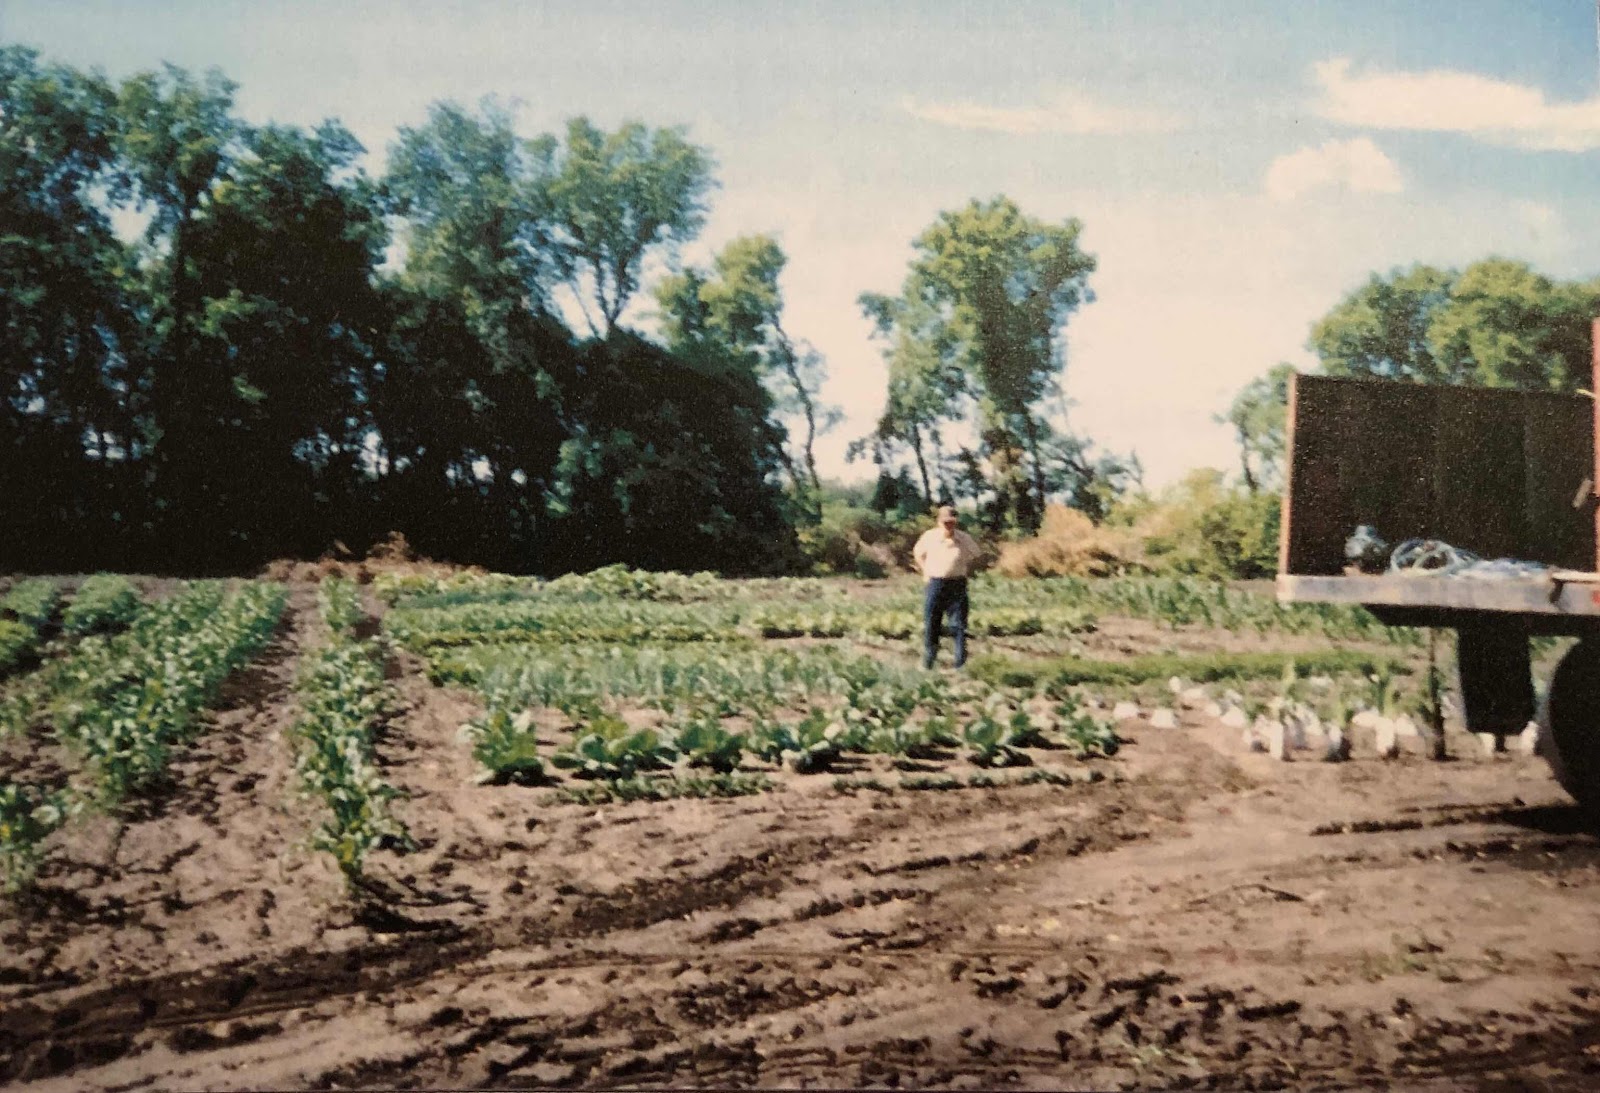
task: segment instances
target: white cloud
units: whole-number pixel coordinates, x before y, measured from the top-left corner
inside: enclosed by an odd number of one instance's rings
[[[1043,106],[1013,107],[986,105],[972,102],[924,103],[908,98],[902,101],[902,109],[919,119],[955,128],[1005,133],[1011,135],[1103,135],[1170,132],[1180,125],[1176,117],[1162,112],[1097,103],[1074,91],[1061,91]]]
[[[1349,58],[1336,58],[1317,64],[1313,70],[1324,95],[1317,109],[1322,118],[1347,125],[1371,128],[1465,133],[1490,143],[1526,149],[1580,152],[1600,148],[1600,97],[1572,103],[1548,102],[1541,89],[1454,70],[1354,73]]]
[[[1317,147],[1306,147],[1279,157],[1272,162],[1266,174],[1265,187],[1267,195],[1275,201],[1291,201],[1309,192],[1327,188],[1341,188],[1352,192],[1399,193],[1404,187],[1398,166],[1369,138],[1361,137],[1343,141],[1329,141]]]

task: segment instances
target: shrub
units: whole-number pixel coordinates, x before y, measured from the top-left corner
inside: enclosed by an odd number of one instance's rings
[[[1059,504],[1047,505],[1042,525],[1037,536],[1001,545],[996,569],[1001,575],[1012,577],[1079,576],[1110,576],[1136,566],[1139,552],[1134,536],[1128,529],[1097,526],[1083,513]]]

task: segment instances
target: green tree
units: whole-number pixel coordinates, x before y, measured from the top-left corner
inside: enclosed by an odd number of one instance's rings
[[[115,90],[102,78],[41,61],[36,51],[0,46],[0,330],[0,496],[5,498],[7,533],[0,537],[0,563],[38,565],[44,558],[25,555],[26,546],[59,536],[63,548],[47,554],[54,564],[74,564],[84,545],[134,520],[140,484],[132,478],[140,432],[129,410],[141,346],[138,315],[128,298],[120,271],[127,263],[127,253],[112,231],[102,198],[121,194],[115,157]]]
[[[1365,285],[1351,293],[1313,326],[1310,341],[1327,374],[1402,379],[1425,383],[1465,383],[1464,375],[1448,372],[1436,358],[1428,331],[1433,314],[1448,300],[1457,274],[1418,264],[1407,270],[1396,270],[1386,277],[1373,274]]]
[[[963,405],[970,393],[968,378],[962,371],[958,345],[934,306],[925,299],[864,293],[858,298],[862,311],[874,326],[874,336],[885,342],[883,354],[889,371],[885,407],[871,436],[853,444],[848,455],[854,459],[870,446],[875,463],[886,466],[900,449],[910,450],[917,467],[926,508],[934,505],[936,478],[941,496],[948,491],[941,427],[961,419]]]
[[[1280,487],[1286,440],[1288,388],[1295,369],[1290,364],[1280,363],[1241,389],[1225,414],[1218,416],[1217,421],[1233,426],[1239,448],[1242,479],[1247,490],[1252,493],[1263,489],[1275,491]]]
[[[323,549],[327,525],[353,502],[365,476],[364,444],[372,428],[366,412],[374,354],[386,334],[386,306],[372,283],[388,237],[373,185],[354,166],[363,148],[342,126],[327,122],[313,131],[273,125],[244,134],[227,176],[214,183],[205,209],[192,226],[186,246],[197,305],[190,360],[212,383],[184,394],[187,409],[205,417],[204,446],[189,454],[215,461],[203,469],[215,499],[219,535],[238,559]],[[224,472],[227,465],[250,468],[248,474]]]
[[[539,197],[549,226],[551,253],[560,274],[595,336],[607,337],[639,287],[650,255],[659,251],[673,257],[678,246],[696,236],[705,219],[707,195],[714,185],[710,153],[688,141],[681,128],[652,129],[633,121],[608,134],[581,117],[569,121],[564,145],[547,136],[533,145],[546,170]]]
[[[548,150],[543,141],[526,141],[516,136],[510,111],[487,99],[476,113],[450,102],[431,105],[426,123],[416,128],[402,128],[393,146],[384,185],[392,212],[402,220],[405,248],[405,278],[410,288],[431,298],[457,297],[469,322],[489,346],[504,356],[513,312],[549,312],[548,291],[557,274],[550,246],[542,189],[548,184]]]
[[[203,304],[194,266],[193,239],[217,184],[226,178],[242,148],[247,129],[232,113],[235,84],[213,69],[200,78],[169,64],[162,71],[137,74],[122,83],[119,95],[119,163],[132,180],[141,206],[149,212],[144,282],[151,319],[151,371],[147,381],[153,444],[153,485],[166,531],[220,526],[217,468],[226,457],[220,438],[231,419],[232,378],[226,369],[196,358],[196,343]],[[176,548],[190,564],[202,563],[205,547],[200,535],[186,535]]]
[[[1074,218],[1054,225],[1026,215],[1009,198],[1001,197],[945,212],[915,240],[912,265],[898,302],[864,296],[862,305],[891,336],[891,386],[900,362],[901,390],[891,401],[885,437],[920,431],[930,420],[920,416],[947,394],[970,402],[995,496],[995,516],[1032,530],[1041,519],[1048,490],[1045,447],[1050,435],[1044,403],[1058,392],[1064,365],[1060,337],[1071,314],[1089,297],[1087,282],[1096,260],[1080,248],[1081,223]],[[947,401],[935,414],[952,419],[962,414]]]
[[[838,422],[838,411],[819,399],[825,370],[821,356],[806,343],[793,340],[783,326],[783,297],[778,282],[787,260],[777,241],[763,234],[735,238],[715,257],[710,271],[690,270],[668,276],[656,287],[664,337],[670,349],[685,351],[712,344],[743,362],[768,384],[780,413],[798,414],[803,424],[799,460],[785,459],[798,495],[808,500],[813,513],[822,489],[813,451],[817,437]]]
[[[1493,258],[1472,264],[1460,272],[1419,265],[1384,276],[1374,275],[1314,325],[1309,343],[1328,375],[1385,377],[1416,382],[1569,391],[1582,384],[1589,371],[1589,321],[1600,298],[1600,282],[1558,282],[1536,273],[1525,263]]]
[[[1570,391],[1589,384],[1591,323],[1600,299],[1600,282],[1556,282],[1533,271],[1526,263],[1490,258],[1467,267],[1452,285],[1449,299],[1431,314],[1427,336],[1446,375],[1458,375],[1474,385],[1540,390]]]

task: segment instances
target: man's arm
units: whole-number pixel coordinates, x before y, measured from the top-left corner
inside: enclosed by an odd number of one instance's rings
[[[924,532],[917,540],[912,551],[913,560],[919,573],[924,572],[926,567],[926,560],[928,533]]]

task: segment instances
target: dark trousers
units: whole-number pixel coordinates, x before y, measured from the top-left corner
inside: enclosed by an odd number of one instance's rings
[[[932,667],[936,656],[944,620],[948,616],[950,632],[954,641],[954,665],[958,668],[964,665],[966,658],[966,634],[969,608],[967,578],[932,578],[926,584],[924,616],[924,667]]]

